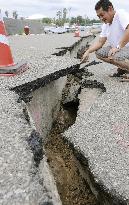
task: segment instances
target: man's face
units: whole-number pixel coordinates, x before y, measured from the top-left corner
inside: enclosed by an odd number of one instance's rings
[[[106,24],[108,23],[112,23],[112,22],[114,15],[114,11],[112,7],[110,7],[109,6],[108,11],[105,11],[101,8],[96,11],[96,13],[100,20]]]

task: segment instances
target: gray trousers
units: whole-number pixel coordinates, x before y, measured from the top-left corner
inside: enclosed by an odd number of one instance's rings
[[[120,49],[113,57],[113,59],[118,61],[122,61],[126,59],[128,59],[129,61],[129,47],[124,47]],[[108,58],[109,49],[110,51],[111,47],[109,46],[105,47],[103,47],[100,49],[96,51],[96,55],[97,55],[103,58]]]

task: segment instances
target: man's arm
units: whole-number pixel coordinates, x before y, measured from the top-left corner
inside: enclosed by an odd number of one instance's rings
[[[126,28],[125,32],[122,38],[119,43],[119,47],[122,48],[129,42],[129,24]]]
[[[99,40],[89,47],[89,48],[84,54],[81,60],[81,63],[83,63],[87,61],[89,57],[89,54],[95,51],[96,51],[102,47],[105,43],[107,39],[107,37],[100,37]]]
[[[89,47],[88,52],[91,53],[98,50],[99,49],[104,45],[107,39],[106,37],[100,37],[99,40]]]

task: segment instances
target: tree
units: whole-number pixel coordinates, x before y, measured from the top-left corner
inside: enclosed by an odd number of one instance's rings
[[[61,20],[62,12],[60,10],[56,12],[58,13],[56,14],[59,20]]]
[[[13,11],[13,18],[15,19],[19,18],[18,17],[17,11]]]
[[[77,22],[76,22],[78,26],[83,24],[84,22],[84,18],[83,20],[82,16],[77,16],[77,20],[76,18]]]
[[[63,19],[66,20],[67,14],[68,12],[66,8],[64,8],[63,11]]]
[[[76,22],[76,18],[75,17],[71,17],[71,21],[70,22],[71,24],[75,24]]]
[[[53,23],[52,22],[52,19],[50,18],[46,18],[48,17],[42,19],[42,23],[49,24]]]
[[[67,14],[68,12],[66,8],[63,8],[63,12],[62,25],[67,22]]]
[[[58,10],[56,14],[57,18],[56,21],[54,18],[54,23],[55,21],[56,25],[61,26],[65,23],[68,22],[71,24],[75,24],[79,26],[79,25],[83,26],[88,25],[90,25],[94,23],[100,23],[100,20],[93,19],[89,19],[88,16],[85,15],[84,19],[81,15],[79,15],[76,17],[70,17],[70,14],[71,8],[65,9],[67,8],[63,8],[63,10]],[[68,14],[68,19],[67,17]]]
[[[56,21],[56,24],[60,26],[62,25],[62,11],[58,10],[60,11],[57,11],[57,14],[56,14],[58,18]]]
[[[92,18],[91,23],[100,23],[102,21],[94,19],[93,19]]]
[[[9,13],[6,9],[5,14],[5,15],[8,19]]]

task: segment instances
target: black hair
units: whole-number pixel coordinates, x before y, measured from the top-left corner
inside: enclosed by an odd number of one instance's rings
[[[109,9],[110,5],[113,9],[113,4],[108,0],[100,0],[96,3],[95,8],[95,10],[99,10],[101,7],[104,11],[108,11],[108,7]]]

